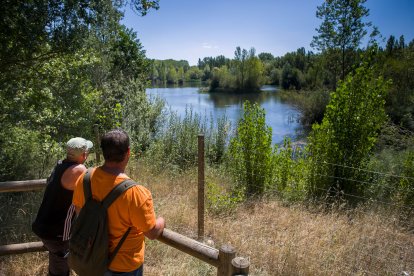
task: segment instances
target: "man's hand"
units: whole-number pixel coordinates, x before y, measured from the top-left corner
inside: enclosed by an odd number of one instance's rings
[[[162,233],[165,227],[165,222],[164,218],[160,217],[159,216],[156,220],[156,225],[150,230],[146,232],[144,232],[144,235],[148,238],[152,240],[157,239]]]

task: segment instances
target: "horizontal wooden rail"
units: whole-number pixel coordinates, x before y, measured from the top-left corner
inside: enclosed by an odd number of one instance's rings
[[[162,236],[159,237],[158,240],[166,244],[186,253],[212,265],[216,267],[219,265],[218,258],[219,254],[219,250],[208,246],[197,241],[184,236],[168,229],[164,229]],[[45,251],[46,250],[43,246],[43,242],[30,242],[26,243],[5,245],[0,245],[0,256],[33,252]]]
[[[39,190],[43,189],[46,185],[46,179],[39,179],[37,180],[16,181],[14,181],[0,182],[0,192],[15,192],[28,191]]]
[[[0,248],[0,256],[16,254],[20,254],[24,253],[35,252],[46,251],[46,248],[44,247],[42,242],[31,242],[27,243],[14,244],[6,245],[1,245]]]
[[[219,265],[218,257],[219,255],[219,250],[215,249],[197,241],[184,236],[168,229],[164,229],[163,234],[157,239],[160,241],[179,250],[184,252],[205,262],[213,266],[218,267]]]

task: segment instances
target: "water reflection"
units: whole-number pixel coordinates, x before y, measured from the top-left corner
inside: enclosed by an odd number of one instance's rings
[[[244,101],[248,100],[248,101],[257,103],[261,105],[262,103],[266,102],[274,96],[272,92],[265,92],[265,91],[261,93],[249,93],[241,94],[231,93],[227,94],[223,93],[209,93],[208,96],[208,100],[210,100],[214,105],[215,106],[220,108],[235,105],[242,105]]]
[[[191,108],[196,112],[208,119],[213,118],[214,121],[225,115],[234,127],[242,116],[243,102],[247,100],[253,103],[257,103],[266,111],[266,122],[272,129],[272,139],[273,143],[279,143],[283,142],[284,137],[289,137],[295,140],[302,129],[298,120],[299,116],[299,112],[291,105],[281,102],[276,86],[264,86],[261,93],[232,94],[226,93],[200,93],[198,87],[169,87],[147,88],[147,95],[158,95],[166,101],[167,107],[175,111],[182,117],[185,115],[186,109]]]

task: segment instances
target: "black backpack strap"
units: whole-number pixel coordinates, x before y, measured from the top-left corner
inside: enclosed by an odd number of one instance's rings
[[[137,185],[137,183],[130,179],[128,179],[123,181],[114,188],[111,191],[103,200],[102,202],[102,206],[107,209],[121,194],[130,188],[136,185]],[[127,231],[124,234],[114,250],[110,255],[108,262],[108,267],[112,261],[130,232],[131,228],[130,226]]]
[[[106,208],[106,209],[124,192],[130,188],[138,184],[134,181],[130,179],[128,179],[123,181],[111,190],[111,191],[102,201],[102,206]]]
[[[83,178],[83,184],[84,194],[85,202],[86,202],[91,199],[92,199],[91,183],[90,179],[92,171],[92,170],[90,167],[85,174]]]
[[[110,253],[110,256],[108,260],[108,268],[109,266],[118,252],[123,243],[127,237],[131,229],[131,227],[129,227],[127,231],[124,234],[121,239],[118,243],[116,247],[112,253]]]

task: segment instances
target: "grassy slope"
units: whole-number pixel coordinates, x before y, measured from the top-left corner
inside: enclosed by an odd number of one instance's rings
[[[301,206],[285,206],[274,198],[246,203],[238,207],[232,214],[219,216],[206,215],[205,232],[210,244],[217,248],[224,244],[230,244],[235,247],[239,255],[250,258],[251,264],[250,271],[252,275],[398,275],[403,271],[414,274],[414,235],[397,226],[391,217],[379,215],[366,210],[358,210],[351,213],[342,211],[323,212],[314,208],[305,208]],[[193,238],[197,236],[197,175],[195,171],[182,176],[153,175],[140,166],[129,174],[150,188],[153,194],[157,214],[166,218],[168,228]],[[149,241],[147,245],[145,269],[145,275],[216,275],[216,269],[157,241]],[[45,275],[47,267],[47,253],[32,253],[0,258],[0,275]],[[215,174],[214,182],[221,183]]]

